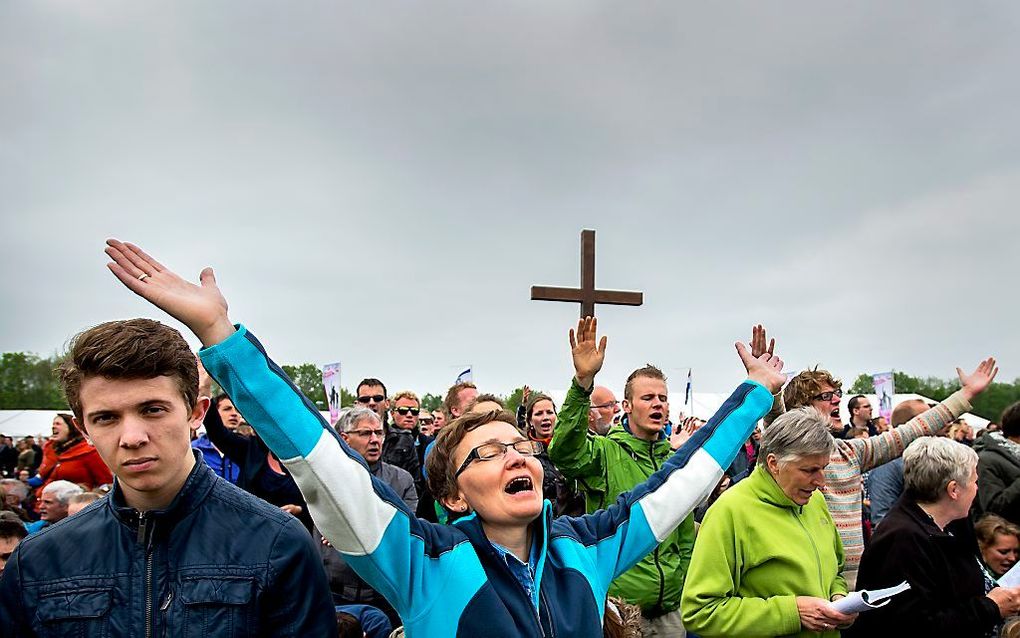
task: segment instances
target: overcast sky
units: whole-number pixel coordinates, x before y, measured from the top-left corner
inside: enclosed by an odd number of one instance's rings
[[[597,229],[598,287],[644,291],[643,308],[599,308],[609,347],[601,382],[619,390],[628,371],[649,361],[666,369],[678,391],[693,366],[696,391],[726,391],[743,377],[731,345],[762,321],[777,338],[791,369],[819,363],[845,378],[891,369],[943,378],[991,353],[1000,357],[1004,381],[1020,376],[1016,288],[1020,233],[1019,4],[978,2],[830,3],[525,2],[479,3],[245,2],[6,2],[0,5],[0,349],[53,353],[79,330],[108,319],[163,315],[121,287],[104,268],[103,240],[110,235],[137,243],[190,279],[211,264],[230,303],[232,320],[249,325],[280,363],[342,361],[344,386],[375,375],[395,389],[441,392],[468,363],[482,389],[504,393],[523,383],[546,389],[566,387],[572,375],[566,333],[577,317],[577,305],[528,301],[531,284],[578,285],[580,229]]]

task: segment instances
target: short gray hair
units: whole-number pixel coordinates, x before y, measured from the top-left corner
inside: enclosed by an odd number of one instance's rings
[[[349,432],[354,429],[357,424],[364,420],[369,419],[381,424],[381,420],[375,411],[366,407],[356,406],[345,413],[337,422],[337,431],[344,433]]]
[[[790,410],[777,418],[764,432],[761,439],[757,463],[764,465],[769,454],[773,454],[779,463],[787,463],[800,458],[817,455],[831,455],[835,447],[832,437],[829,432],[829,419],[813,407],[808,406]]]
[[[46,485],[43,490],[43,493],[53,493],[57,500],[64,505],[68,504],[70,498],[74,495],[83,493],[85,491],[78,485],[66,480],[56,480]]]
[[[923,503],[934,503],[940,499],[950,481],[955,481],[962,485],[968,485],[971,481],[971,476],[978,463],[978,455],[973,449],[951,439],[942,437],[922,437],[912,442],[903,453],[904,491],[908,497]]]
[[[17,479],[9,478],[0,480],[0,487],[5,488],[4,493],[11,493],[17,495],[20,501],[24,501],[27,497],[29,492],[27,485]]]

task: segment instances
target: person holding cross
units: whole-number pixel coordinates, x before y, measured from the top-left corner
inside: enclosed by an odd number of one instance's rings
[[[713,488],[784,380],[781,360],[769,354],[754,359],[741,343],[736,347],[748,375],[713,418],[654,474],[608,508],[582,517],[553,519],[541,492],[542,468],[535,457],[544,446],[521,435],[513,415],[502,411],[468,412],[443,429],[427,462],[430,487],[446,508],[466,514],[452,525],[435,525],[416,518],[386,485],[374,477],[280,369],[246,327],[233,325],[211,269],[202,270],[199,286],[185,281],[134,246],[109,240],[110,269],[124,285],[189,327],[204,344],[200,356],[206,367],[292,473],[304,493],[317,527],[363,578],[384,595],[397,609],[409,638],[486,635],[490,638],[532,636],[600,636],[609,583],[659,544]],[[575,382],[565,401],[565,409],[587,413],[588,396],[604,360],[606,337],[598,341],[595,322],[589,319],[570,332]]]

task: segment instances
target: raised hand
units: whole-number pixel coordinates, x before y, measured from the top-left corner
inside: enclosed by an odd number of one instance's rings
[[[207,347],[221,342],[236,331],[227,316],[227,303],[216,284],[212,268],[204,268],[199,277],[201,286],[186,281],[165,267],[136,246],[109,238],[105,252],[113,261],[107,267],[127,288],[186,325]]]
[[[994,379],[998,372],[998,368],[994,357],[989,357],[980,363],[975,370],[969,375],[965,375],[962,369],[958,367],[956,369],[963,391],[968,401],[970,401],[987,389]]]
[[[767,352],[757,357],[752,356],[743,343],[737,342],[735,346],[750,380],[755,381],[766,387],[774,394],[778,393],[782,388],[786,380],[786,375],[782,373],[783,361],[777,356]]]
[[[679,427],[675,428],[670,437],[670,445],[673,450],[679,449],[700,427],[701,421],[696,417],[685,417]]]
[[[607,339],[604,335],[597,344],[597,319],[590,317],[586,317],[578,321],[576,332],[573,328],[569,332],[569,339],[571,348],[576,380],[581,387],[587,389],[593,387],[595,375],[599,372],[603,364]]]
[[[524,385],[522,389],[522,397],[521,404],[526,406],[530,398],[531,391],[529,385]]]
[[[752,337],[750,342],[751,348],[751,355],[756,358],[767,352],[770,355],[774,354],[775,342],[774,338],[768,341],[765,328],[760,323],[752,328]]]

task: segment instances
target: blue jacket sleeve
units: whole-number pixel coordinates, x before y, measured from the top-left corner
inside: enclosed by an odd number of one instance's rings
[[[322,418],[315,406],[296,388],[279,366],[268,357],[261,344],[241,325],[237,332],[222,342],[199,352],[206,368],[270,448],[288,468],[306,500],[315,525],[365,581],[387,598],[405,620],[420,614],[441,595],[443,587],[459,579],[446,573],[459,550],[454,546],[463,533],[444,526],[435,526],[415,518],[397,494],[370,474],[362,458],[351,450]],[[441,552],[434,548],[437,536],[446,545]],[[444,560],[429,560],[426,556],[442,554]]]
[[[761,385],[747,380],[735,390],[711,419],[671,456],[661,469],[631,491],[621,494],[612,507],[575,519],[558,519],[574,526],[574,532],[593,556],[603,591],[607,591],[611,581],[634,565],[663,541],[714,488],[759,420],[769,411],[773,400],[770,392]]]

